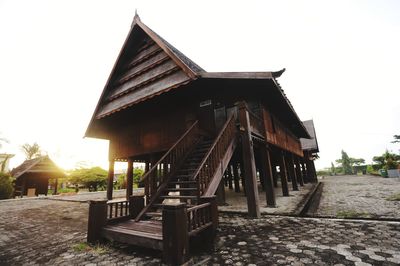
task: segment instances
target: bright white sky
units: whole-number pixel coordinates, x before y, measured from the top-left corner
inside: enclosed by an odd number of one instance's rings
[[[80,161],[107,167],[108,142],[82,138],[102,90],[130,27],[136,7],[143,22],[208,71],[264,71],[288,69],[279,80],[301,119],[314,119],[320,148],[320,158],[317,162],[317,168],[330,166],[330,162],[340,157],[342,148],[352,157],[363,157],[369,162],[373,156],[381,154],[387,149],[398,152],[400,145],[391,144],[392,136],[400,133],[400,1],[336,1],[131,1],[39,1],[0,0],[0,136],[10,140],[0,152],[16,153],[10,166],[19,165],[25,159],[19,147],[25,143],[37,142],[62,168],[72,168]]]

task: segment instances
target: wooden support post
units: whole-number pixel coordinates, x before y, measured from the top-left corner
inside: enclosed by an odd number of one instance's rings
[[[277,173],[276,166],[272,161],[271,163],[272,171],[273,183],[275,188],[278,188],[278,175]]]
[[[313,182],[317,183],[318,181],[316,170],[314,160],[311,160],[311,166],[312,170]]]
[[[109,164],[108,178],[107,187],[107,199],[110,200],[112,199],[113,190],[114,172],[114,160],[112,159],[110,159]]]
[[[249,115],[244,102],[242,102],[239,107],[240,134],[242,143],[242,154],[244,167],[244,171],[246,187],[245,187],[247,198],[248,212],[250,217],[260,218],[259,197],[257,183],[255,161],[253,149],[253,143],[251,137]]]
[[[55,178],[54,188],[53,193],[53,195],[57,195],[58,191],[58,178]]]
[[[307,174],[305,163],[305,159],[303,158],[302,158],[300,163],[301,165],[303,180],[305,184],[308,183]]]
[[[270,159],[270,154],[267,146],[263,147],[261,147],[261,166],[263,174],[264,175],[259,177],[264,179],[267,206],[270,207],[276,207],[276,201],[274,187],[272,173],[272,169]]]
[[[232,166],[230,163],[227,168],[228,184],[229,189],[232,190],[233,188],[233,181],[232,170]]]
[[[294,167],[295,167],[294,161],[293,154],[289,154],[288,157],[290,171],[292,178],[292,186],[294,191],[298,191],[299,189],[297,179],[297,175]]]
[[[243,161],[241,161],[239,165],[240,172],[241,182],[245,197],[246,195],[246,191],[245,187],[246,187],[245,177],[244,170],[245,172],[244,167]]]
[[[143,209],[144,207],[144,195],[133,195],[135,196],[130,196],[129,201],[129,213],[131,218],[136,218]]]
[[[163,217],[162,223],[163,243],[163,258],[165,263],[171,265],[180,265],[186,262],[188,258],[189,252],[189,243],[187,213],[186,203],[180,203],[175,205],[164,205],[162,217]]]
[[[284,156],[286,168],[287,176],[287,180],[288,182],[292,182],[292,178],[289,164],[288,157],[285,151],[285,156]]]
[[[89,210],[88,225],[87,242],[91,243],[95,243],[101,239],[101,229],[106,225],[107,213],[107,201],[105,200],[92,200],[90,201],[89,202]]]
[[[240,180],[239,174],[238,165],[239,164],[235,163],[233,165],[234,182],[235,193],[236,192],[240,192],[240,187],[239,178]]]
[[[203,234],[205,238],[205,243],[207,243],[210,247],[213,246],[215,237],[216,237],[217,229],[219,221],[218,220],[218,208],[217,203],[216,196],[212,196],[208,197],[201,197],[199,202],[200,204],[205,203],[209,203],[211,204],[210,208],[211,212],[210,213],[212,222],[212,226],[205,230],[207,231],[203,233]]]
[[[157,171],[153,172],[151,176],[149,176],[150,190],[150,195],[152,196],[156,193],[157,187],[157,172],[159,171],[155,170]],[[150,160],[151,168],[153,168],[157,161],[154,155],[152,155]]]
[[[310,159],[308,153],[306,159],[305,157],[307,172],[306,170],[307,174],[308,180],[313,183],[315,183],[317,182],[315,170],[313,160]]]
[[[221,181],[217,189],[217,202],[219,206],[222,206],[226,204],[225,191],[224,181],[222,178]]]
[[[280,170],[280,174],[282,190],[283,196],[289,196],[289,192],[287,178],[287,173],[285,161],[284,152],[282,152],[280,160],[280,164],[279,166]]]
[[[304,186],[304,182],[302,173],[300,165],[299,159],[297,156],[295,159],[296,169],[296,173],[300,186]]]
[[[126,199],[129,200],[131,195],[132,195],[133,191],[133,160],[130,158],[128,158],[127,167],[127,172],[126,177],[127,181],[126,194]]]

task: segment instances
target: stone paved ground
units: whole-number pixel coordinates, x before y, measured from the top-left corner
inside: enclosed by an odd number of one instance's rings
[[[328,216],[333,217],[346,215],[351,216],[379,218],[393,218],[400,219],[400,201],[389,201],[388,198],[392,195],[400,193],[400,178],[386,178],[371,176],[334,176],[326,177],[319,181],[324,183],[322,194],[318,210],[316,213],[317,216]]]
[[[251,220],[238,215],[224,214],[220,218],[220,225],[215,250],[211,252],[198,250],[192,260],[207,265],[333,265],[400,265],[400,222],[377,222],[265,216],[261,219]],[[87,215],[88,207],[87,203],[39,199],[37,200],[20,200],[0,202],[0,265],[159,265],[161,261],[159,252],[118,244],[108,243],[88,250],[76,249],[86,238]]]
[[[289,197],[284,197],[282,194],[282,189],[279,183],[279,188],[275,188],[276,202],[276,207],[272,208],[266,206],[266,194],[264,190],[263,192],[260,185],[259,188],[259,193],[260,209],[261,213],[266,214],[294,214],[299,211],[299,203],[303,202],[314,186],[314,184],[308,183],[303,186],[299,186],[299,191],[292,191],[292,185],[289,181]],[[247,201],[242,188],[240,193],[236,193],[232,190],[225,188],[226,194],[226,201],[227,205],[218,207],[220,210],[226,212],[234,212],[247,213]]]

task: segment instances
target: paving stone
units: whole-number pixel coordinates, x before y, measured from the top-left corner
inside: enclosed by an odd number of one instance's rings
[[[208,265],[221,265],[225,263],[232,265],[272,265],[280,263],[284,265],[332,265],[336,264],[349,265],[393,265],[400,264],[400,222],[343,221],[339,220],[268,216],[264,216],[256,220],[233,214],[222,214],[214,251],[193,250],[192,262],[198,262],[209,256]],[[84,203],[42,199],[34,200],[7,201],[7,204],[0,202],[0,265],[150,265],[161,265],[161,252],[137,248],[133,246],[107,242],[105,252],[101,254],[91,251],[76,251],[74,245],[84,242],[86,237],[88,205]]]

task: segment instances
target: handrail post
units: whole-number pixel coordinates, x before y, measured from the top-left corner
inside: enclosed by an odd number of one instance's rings
[[[203,240],[206,246],[211,250],[214,248],[214,240],[216,236],[219,221],[218,220],[218,208],[217,199],[215,195],[211,196],[203,197],[200,198],[200,203],[210,203],[209,209],[210,211],[210,217],[212,224],[212,226],[206,229],[203,233]]]
[[[144,195],[134,195],[129,197],[129,214],[131,218],[136,218],[142,210],[144,207]]]
[[[189,248],[188,221],[187,223],[187,208],[185,203],[180,203],[172,205],[164,205],[163,210],[162,216],[163,250],[163,256],[164,262],[170,265],[180,265],[184,263],[188,260]]]
[[[107,213],[107,201],[105,200],[92,200],[90,201],[89,202],[89,210],[88,225],[87,242],[92,243],[94,243],[101,239],[101,229],[106,225]]]

